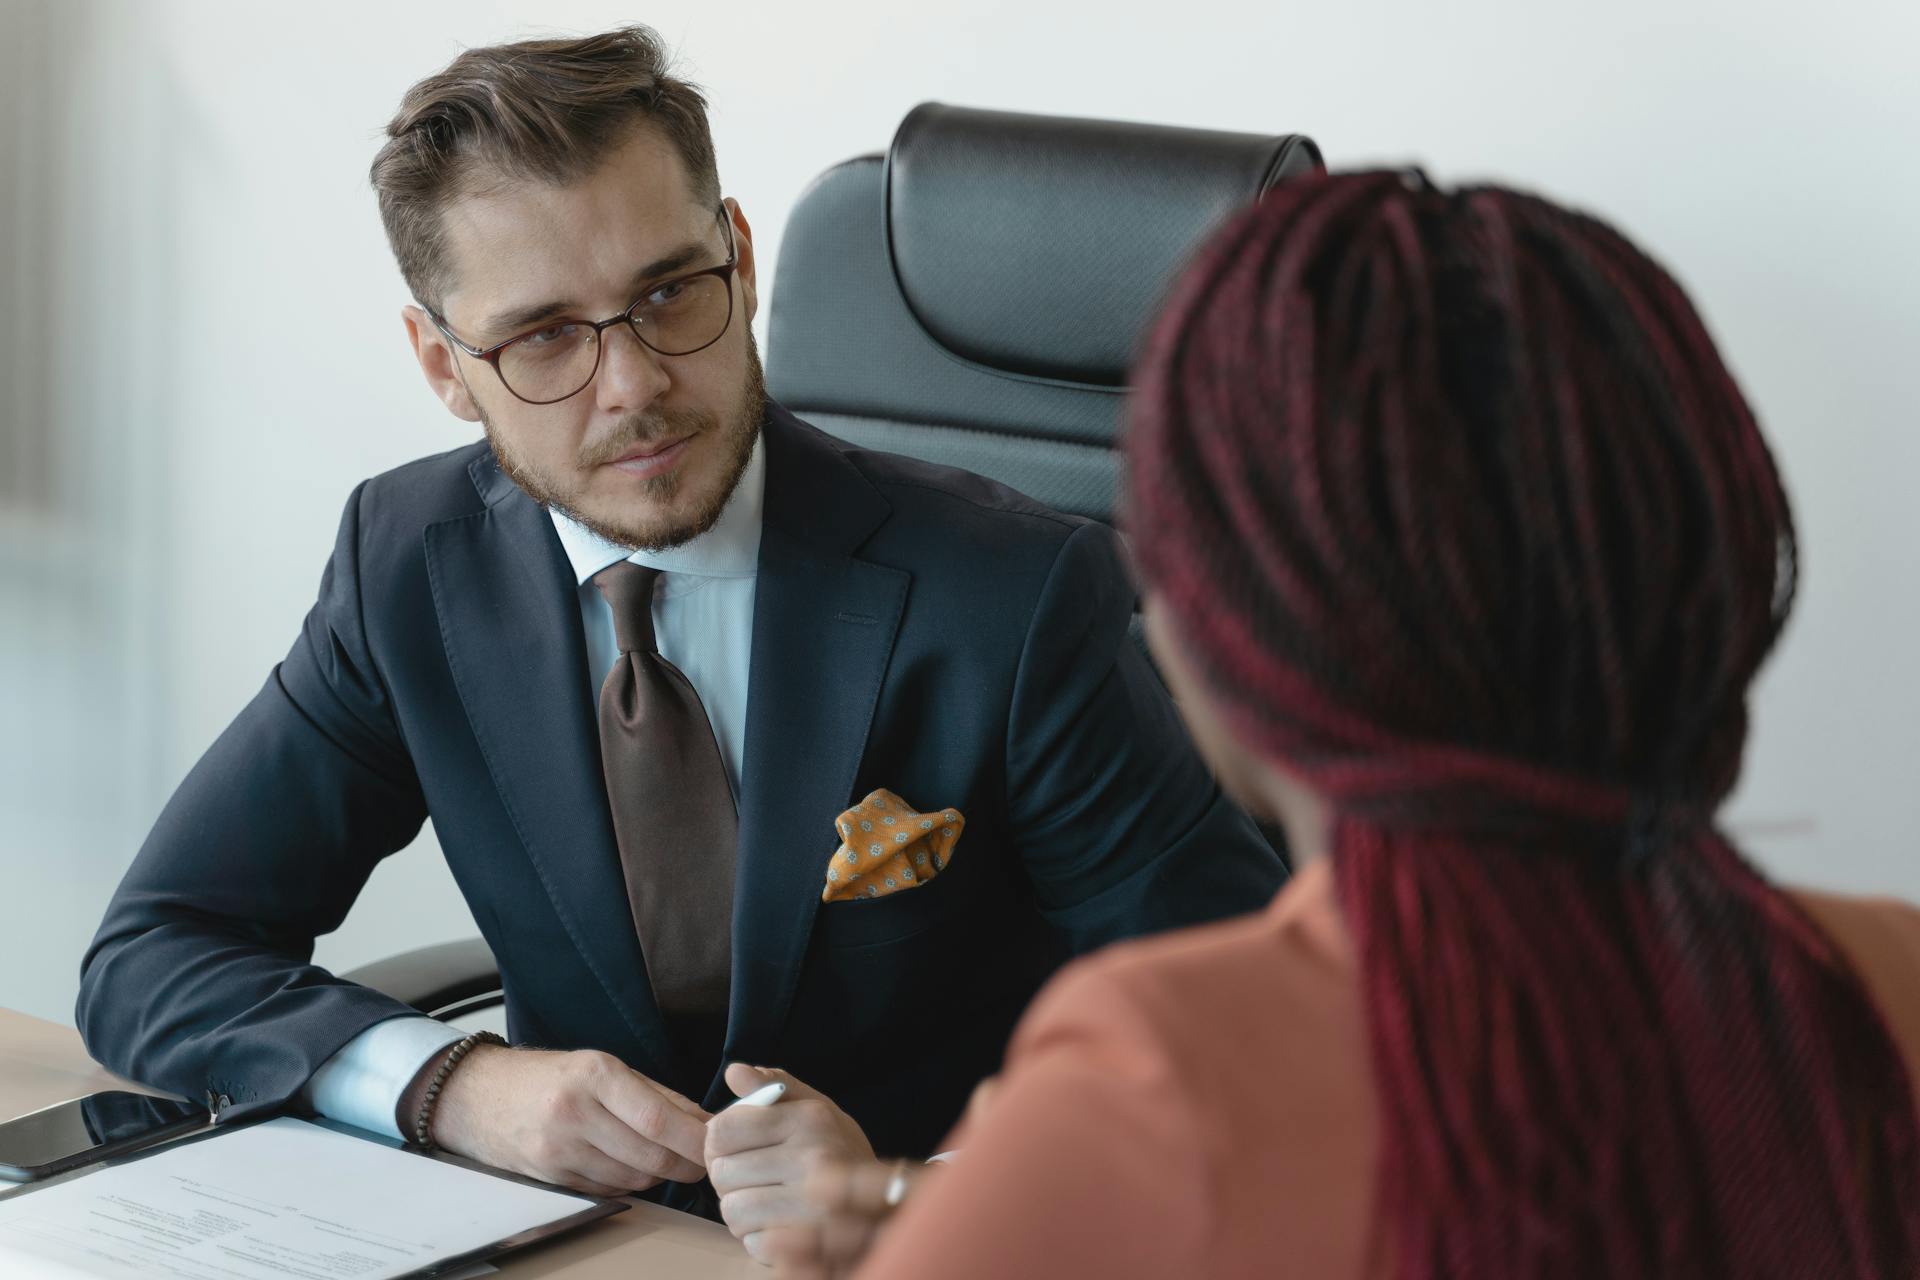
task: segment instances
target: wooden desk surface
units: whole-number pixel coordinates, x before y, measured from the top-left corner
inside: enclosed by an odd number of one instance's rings
[[[496,1260],[501,1274],[514,1277],[564,1277],[568,1280],[638,1280],[642,1277],[671,1277],[675,1280],[732,1280],[769,1275],[750,1259],[722,1225],[637,1200],[629,1210],[544,1245]],[[88,1058],[76,1030],[0,1008],[0,1118],[11,1117],[97,1090],[119,1088],[150,1092],[108,1073]]]

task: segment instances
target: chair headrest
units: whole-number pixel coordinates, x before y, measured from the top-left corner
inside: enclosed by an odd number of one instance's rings
[[[954,356],[1005,373],[1096,386],[1123,386],[1139,337],[1169,282],[1203,233],[1283,178],[1322,167],[1316,144],[1301,135],[1260,135],[978,110],[930,103],[914,108],[898,129],[886,160],[886,229],[889,258],[902,296],[927,335]]]

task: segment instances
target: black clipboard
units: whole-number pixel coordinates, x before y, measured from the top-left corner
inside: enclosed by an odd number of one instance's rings
[[[217,1123],[188,1136],[163,1141],[121,1157],[93,1163],[45,1180],[23,1183],[0,1193],[0,1199],[13,1199],[33,1194],[104,1169],[122,1166],[275,1119],[294,1119],[341,1135],[394,1149],[414,1157],[442,1162],[472,1172],[556,1194],[581,1202],[585,1207],[578,1212],[397,1275],[391,1280],[429,1280],[551,1240],[578,1228],[628,1210],[632,1205],[624,1201],[597,1197],[491,1167],[444,1150],[427,1151],[394,1139],[325,1118],[295,1115],[288,1112],[271,1112],[242,1120]]]

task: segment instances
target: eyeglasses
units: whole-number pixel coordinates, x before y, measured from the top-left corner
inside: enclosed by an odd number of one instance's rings
[[[717,343],[729,327],[733,310],[732,280],[737,264],[737,243],[731,221],[723,204],[719,215],[728,232],[729,253],[725,262],[718,266],[675,276],[653,285],[622,313],[598,322],[562,318],[484,349],[462,342],[438,313],[428,311],[440,333],[469,356],[489,363],[508,391],[522,401],[537,405],[557,403],[583,391],[595,378],[605,345],[601,335],[607,328],[624,322],[638,341],[661,356],[690,355]]]

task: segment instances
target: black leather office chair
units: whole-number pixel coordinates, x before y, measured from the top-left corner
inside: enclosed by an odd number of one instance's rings
[[[341,976],[400,1000],[429,1015],[452,1021],[499,1007],[505,999],[495,958],[484,939],[475,937],[417,948],[348,971]]]
[[[771,300],[767,371],[769,392],[802,418],[851,442],[960,466],[999,480],[1058,510],[1110,521],[1114,505],[1119,412],[1127,366],[1168,281],[1207,230],[1284,178],[1321,169],[1319,150],[1306,136],[1243,134],[965,109],[929,103],[906,116],[887,154],[851,159],[825,172],[802,196],[787,223]]]
[[[1285,178],[1321,170],[1319,148],[1303,135],[1258,135],[976,110],[928,103],[907,115],[886,154],[858,157],[827,170],[802,196],[787,223],[771,300],[766,373],[770,393],[804,419],[848,441],[979,471],[1062,511],[1111,522],[1117,481],[1115,447],[1126,372],[1139,339],[1171,277],[1207,230]],[[500,1002],[500,981],[487,947],[478,938],[407,952],[345,974],[438,1016],[455,1018]]]

